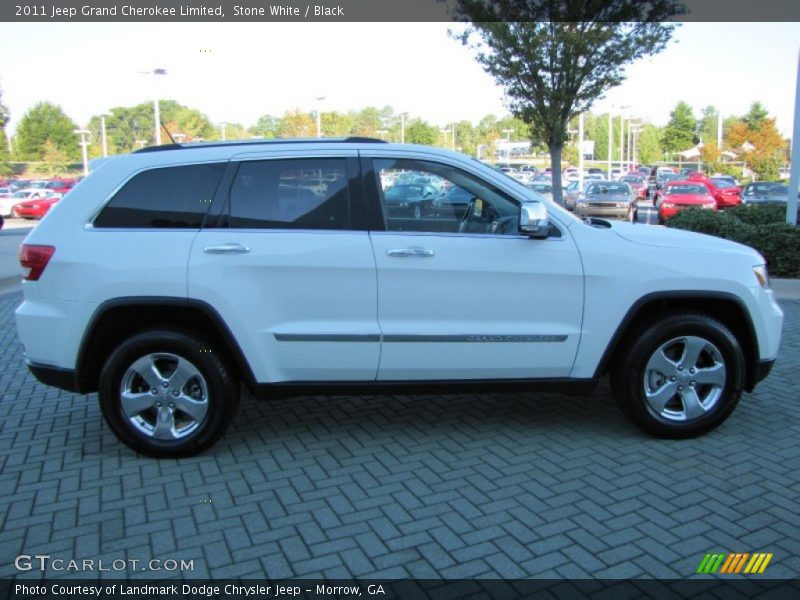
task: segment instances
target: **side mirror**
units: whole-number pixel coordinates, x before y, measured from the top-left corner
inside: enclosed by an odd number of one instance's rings
[[[527,203],[522,203],[520,207],[519,232],[532,238],[542,239],[548,237],[550,230],[550,223],[546,206],[540,202],[529,202]]]

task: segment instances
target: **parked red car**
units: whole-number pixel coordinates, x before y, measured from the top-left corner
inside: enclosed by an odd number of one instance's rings
[[[48,196],[44,198],[25,201],[19,203],[13,206],[13,214],[20,218],[31,219],[41,219],[51,208],[54,204],[61,200],[61,194],[54,192],[47,191]]]
[[[646,179],[644,175],[637,172],[636,174],[624,176],[620,178],[620,182],[627,183],[633,191],[637,200],[642,200],[647,198],[648,188]]]
[[[659,217],[661,224],[670,217],[687,208],[699,208],[711,210],[717,210],[717,202],[706,185],[698,181],[687,180],[683,181],[669,181],[660,193],[657,205]]]
[[[721,178],[709,177],[703,173],[693,172],[687,177],[687,181],[700,182],[704,183],[711,193],[717,204],[717,208],[722,209],[732,207],[742,203],[741,188]]]

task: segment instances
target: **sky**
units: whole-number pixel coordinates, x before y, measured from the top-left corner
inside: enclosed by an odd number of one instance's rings
[[[61,106],[78,125],[85,126],[91,116],[117,106],[130,105],[167,97],[205,112],[214,123],[235,122],[250,126],[263,114],[281,115],[287,109],[314,110],[317,97],[325,97],[320,110],[347,110],[386,105],[439,125],[466,118],[474,123],[487,114],[504,115],[503,91],[475,61],[472,52],[447,35],[453,24],[439,23],[0,23],[0,87],[10,112],[12,132],[22,115],[39,101],[48,100]],[[624,110],[627,116],[663,125],[679,99],[689,102],[698,116],[701,108],[714,104],[726,115],[745,113],[753,101],[760,100],[777,120],[778,129],[788,137],[792,129],[800,36],[800,23],[682,23],[665,52],[629,66],[626,81],[592,106],[593,113]],[[167,75],[156,77],[139,72],[165,68]]]

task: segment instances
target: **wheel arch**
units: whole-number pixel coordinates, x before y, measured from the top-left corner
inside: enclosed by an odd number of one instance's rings
[[[81,342],[76,363],[76,378],[79,393],[97,392],[100,372],[107,357],[123,339],[140,331],[157,327],[194,331],[206,336],[249,389],[256,389],[256,380],[253,372],[234,336],[223,319],[213,307],[202,301],[171,297],[126,297],[106,301],[99,306],[92,317]]]
[[[697,291],[667,291],[648,294],[639,299],[631,306],[618,326],[599,363],[595,373],[595,378],[601,376],[607,372],[617,359],[618,353],[628,346],[631,338],[642,328],[655,321],[667,311],[690,311],[706,315],[721,322],[730,329],[741,345],[745,356],[746,371],[745,376],[745,390],[751,392],[757,382],[757,367],[759,360],[758,344],[755,329],[744,302],[734,294],[725,292]]]

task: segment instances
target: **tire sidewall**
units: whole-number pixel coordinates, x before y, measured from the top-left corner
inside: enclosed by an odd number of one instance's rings
[[[679,437],[699,434],[714,428],[727,418],[736,406],[743,390],[745,373],[744,356],[738,341],[728,329],[712,319],[699,316],[683,316],[657,324],[644,332],[631,348],[628,364],[625,394],[627,411],[633,419],[655,434]],[[702,337],[715,345],[722,355],[726,369],[726,380],[720,397],[714,407],[701,417],[687,422],[671,421],[655,413],[645,398],[643,381],[645,368],[653,353],[664,343],[674,338],[692,335]]]
[[[105,419],[119,439],[135,451],[151,456],[161,457],[170,456],[175,457],[196,454],[214,442],[220,429],[226,425],[226,402],[230,392],[227,388],[225,373],[220,373],[220,364],[207,350],[202,342],[180,332],[159,331],[139,334],[125,341],[111,354],[101,373],[99,389],[100,404]],[[133,427],[123,412],[120,400],[120,388],[123,376],[132,363],[142,357],[154,353],[167,353],[176,355],[189,361],[197,368],[205,379],[209,397],[209,406],[204,420],[196,430],[186,437],[178,440],[158,440],[145,435]]]

